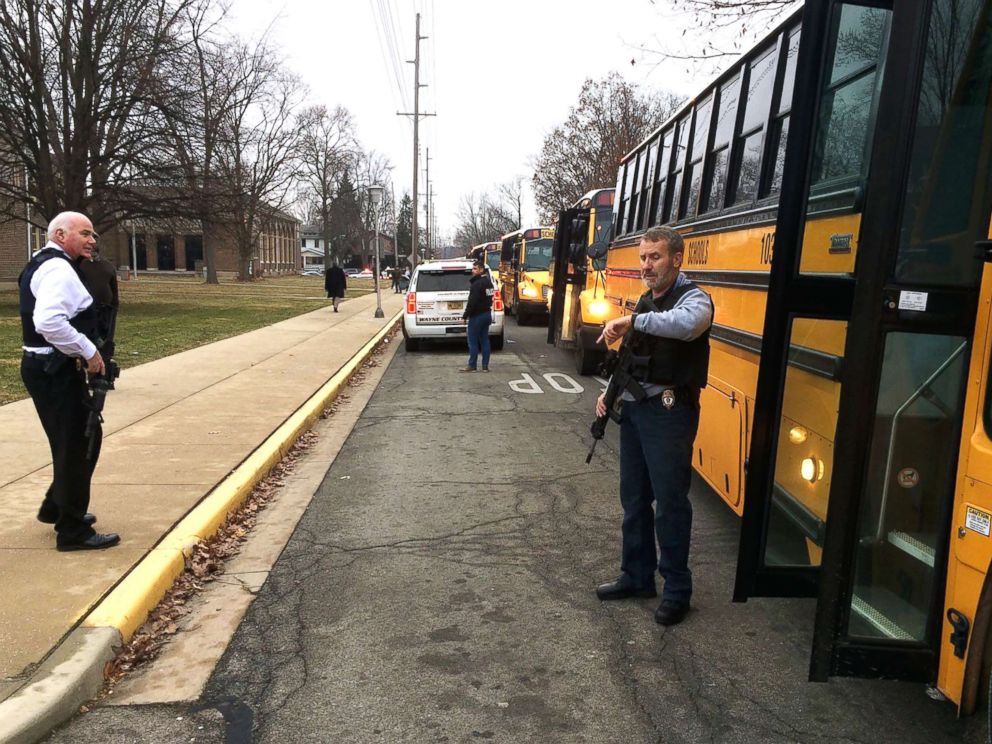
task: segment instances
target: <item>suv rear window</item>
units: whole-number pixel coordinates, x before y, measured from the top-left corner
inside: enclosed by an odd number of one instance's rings
[[[417,278],[415,290],[419,292],[437,292],[468,291],[470,287],[471,269],[453,270],[420,272]]]

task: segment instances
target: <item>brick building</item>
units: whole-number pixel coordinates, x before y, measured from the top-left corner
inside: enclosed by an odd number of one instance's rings
[[[202,268],[204,243],[214,241],[217,269],[220,273],[237,273],[239,265],[239,256],[235,240],[228,230],[221,226],[204,235],[196,223],[174,222],[138,222],[132,231],[123,225],[106,232],[100,237],[100,248],[103,255],[118,266],[136,267],[140,271],[166,271],[191,272]],[[253,264],[255,274],[297,274],[302,267],[299,233],[299,221],[290,215],[280,212],[274,214],[263,226]],[[16,280],[29,255],[29,239],[34,251],[45,245],[45,231],[39,226],[30,239],[25,221],[13,219],[0,224],[0,282]]]

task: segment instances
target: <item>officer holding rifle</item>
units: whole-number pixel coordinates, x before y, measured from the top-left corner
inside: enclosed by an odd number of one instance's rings
[[[596,588],[600,600],[655,597],[655,567],[664,579],[662,600],[655,613],[655,621],[666,626],[680,623],[688,612],[692,588],[688,561],[692,514],[688,493],[690,488],[692,448],[698,425],[700,389],[706,385],[709,355],[709,333],[713,317],[712,299],[680,273],[684,250],[682,236],[668,227],[657,227],[646,230],[639,247],[641,275],[648,290],[641,296],[633,314],[608,322],[599,340],[608,344],[625,339],[607,391],[598,398],[593,433],[599,439],[615,398],[622,400],[620,443],[620,498],[623,511],[621,576]]]
[[[107,366],[98,348],[100,323],[91,296],[80,277],[79,262],[91,258],[97,237],[90,220],[79,212],[62,212],[49,223],[47,245],[30,260],[19,278],[19,298],[23,345],[22,380],[33,401],[51,447],[54,475],[38,514],[39,521],[55,524],[57,550],[63,551],[99,549],[114,546],[121,540],[116,533],[99,534],[92,528],[97,518],[88,511],[91,478],[99,451],[100,426],[92,424],[91,396],[87,386],[87,376],[106,378]]]

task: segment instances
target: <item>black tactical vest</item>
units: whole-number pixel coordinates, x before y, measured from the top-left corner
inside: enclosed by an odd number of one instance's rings
[[[74,262],[61,250],[54,248],[45,248],[37,253],[27,264],[18,279],[19,293],[19,308],[21,319],[23,345],[29,347],[51,347],[51,344],[34,328],[33,317],[36,299],[29,288],[34,274],[42,264],[49,260],[59,258],[67,261],[78,275],[78,270]],[[97,315],[92,305],[68,321],[74,328],[92,340],[96,333]]]
[[[704,333],[692,341],[661,337],[639,332],[634,334],[632,340],[632,353],[649,357],[647,373],[640,382],[677,387],[704,388],[707,383],[709,355],[709,339],[710,331],[709,326]],[[634,313],[661,312],[672,310],[682,296],[697,287],[692,283],[687,282],[678,287],[674,287],[655,301],[650,290],[640,297]]]

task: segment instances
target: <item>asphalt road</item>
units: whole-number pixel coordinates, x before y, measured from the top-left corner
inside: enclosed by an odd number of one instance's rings
[[[195,704],[97,708],[55,733],[52,742],[673,742],[984,742],[980,720],[958,721],[950,704],[930,701],[921,685],[853,680],[807,683],[813,601],[758,600],[739,605],[730,603],[737,546],[738,519],[698,482],[694,487],[694,609],[683,624],[666,630],[652,621],[656,600],[600,604],[592,588],[618,573],[619,529],[617,438],[613,427],[590,466],[584,463],[597,383],[575,376],[569,356],[544,344],[545,328],[519,328],[509,320],[507,350],[494,355],[490,373],[459,374],[464,353],[450,347],[398,353],[215,671],[201,700]],[[585,388],[577,394],[568,377]]]

